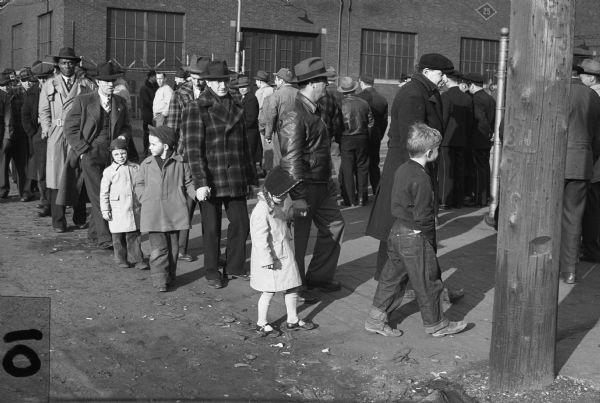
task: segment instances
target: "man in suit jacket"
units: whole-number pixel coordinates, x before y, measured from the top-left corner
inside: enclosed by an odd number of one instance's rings
[[[251,185],[258,185],[256,174],[245,131],[244,111],[238,97],[233,97],[228,90],[229,80],[229,71],[224,61],[208,61],[205,71],[199,73],[202,79],[206,80],[207,88],[196,100],[189,103],[182,112],[181,127],[186,158],[189,163],[196,191],[196,198],[201,202],[204,248],[204,263],[208,285],[214,288],[222,288],[228,274],[247,279],[248,275],[245,265],[246,255],[245,245],[249,232],[249,220],[246,201]],[[223,206],[230,222],[227,232],[226,264],[222,278],[218,270],[220,249],[222,212]]]
[[[370,132],[368,149],[369,165],[369,179],[371,184],[373,195],[377,190],[381,175],[379,168],[380,158],[380,145],[388,126],[388,104],[386,99],[377,92],[373,86],[374,82],[374,77],[367,75],[362,75],[359,79],[359,83],[362,91],[355,96],[365,99],[369,105],[374,121],[374,125]]]
[[[462,208],[464,199],[465,169],[465,149],[467,138],[471,132],[473,123],[473,102],[471,96],[463,92],[460,88],[458,81],[462,79],[460,72],[456,71],[447,75],[446,91],[442,93],[443,110],[446,129],[440,149],[439,165],[440,169],[438,174],[440,190],[440,208]]]
[[[72,150],[68,164],[73,165],[79,162],[87,194],[92,206],[92,224],[89,230],[95,229],[99,249],[110,249],[112,245],[112,238],[106,221],[102,218],[99,195],[103,171],[111,162],[109,147],[110,142],[117,137],[127,140],[131,144],[131,129],[125,100],[119,96],[113,94],[115,80],[120,76],[120,71],[110,62],[99,64],[96,78],[98,85],[97,91],[79,96],[74,100],[73,105],[66,117],[64,128],[65,137]],[[137,155],[133,159],[130,152],[129,158],[136,161]]]
[[[384,165],[380,184],[367,226],[366,234],[381,241],[377,259],[375,279],[377,279],[380,271],[387,260],[387,237],[394,221],[391,212],[391,196],[395,172],[399,166],[409,159],[406,143],[410,126],[417,122],[422,122],[444,134],[443,108],[441,97],[438,87],[445,79],[445,74],[455,71],[453,63],[443,55],[431,53],[421,56],[417,69],[410,82],[401,87],[394,99],[391,110],[391,122],[388,134],[388,151]],[[436,176],[432,175],[432,181]]]

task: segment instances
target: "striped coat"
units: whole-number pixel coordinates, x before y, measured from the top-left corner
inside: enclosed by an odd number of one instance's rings
[[[231,106],[228,110],[216,97],[210,90],[206,90],[194,101],[190,103],[184,108],[180,127],[186,155],[186,159],[189,163],[194,183],[196,189],[208,185],[211,189],[211,195],[217,197],[236,197],[247,196],[250,185],[258,185],[256,172],[245,131],[244,111],[238,99],[234,97],[230,98]]]

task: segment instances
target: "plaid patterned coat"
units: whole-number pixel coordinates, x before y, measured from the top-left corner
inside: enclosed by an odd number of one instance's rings
[[[258,186],[256,172],[245,131],[244,111],[237,97],[230,97],[231,106],[229,110],[222,104],[210,90],[206,90],[196,100],[191,102],[184,108],[180,127],[187,159],[190,166],[195,189],[205,186],[211,187],[211,196],[222,197],[236,197],[247,196],[250,185]]]
[[[180,128],[182,113],[185,106],[194,100],[193,84],[189,81],[187,81],[178,88],[173,94],[170,100],[167,117],[164,124],[172,128],[177,132]]]

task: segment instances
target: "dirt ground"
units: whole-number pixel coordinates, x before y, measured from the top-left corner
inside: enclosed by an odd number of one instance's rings
[[[99,251],[87,245],[87,230],[71,229],[62,235],[51,232],[50,218],[37,218],[34,202],[20,203],[13,192],[11,198],[0,203],[0,295],[51,297],[50,397],[52,401],[195,401],[204,400],[237,401],[331,401],[356,402],[389,401],[419,401],[437,390],[445,390],[447,402],[600,402],[600,393],[573,380],[558,378],[552,388],[524,395],[492,394],[487,389],[487,363],[462,363],[449,351],[434,358],[417,356],[409,347],[398,342],[394,350],[383,351],[369,344],[361,329],[330,328],[326,322],[312,332],[283,333],[279,338],[260,338],[253,329],[258,296],[244,280],[234,279],[222,291],[206,287],[200,262],[180,262],[176,289],[160,294],[150,285],[149,272],[115,267],[110,251]],[[282,296],[276,296],[270,313],[281,325],[285,314]]]

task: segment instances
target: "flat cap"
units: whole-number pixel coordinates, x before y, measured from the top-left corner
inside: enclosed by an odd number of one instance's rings
[[[418,64],[420,69],[427,68],[431,70],[439,70],[445,73],[454,71],[454,66],[452,62],[446,57],[440,54],[434,53],[429,53],[421,56]]]

